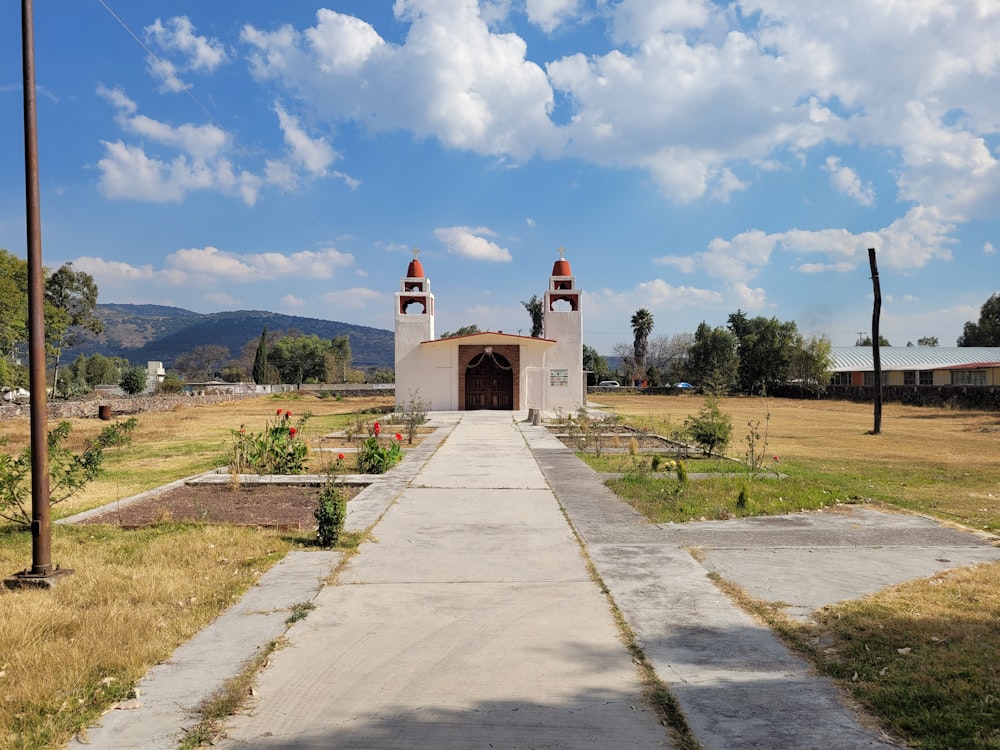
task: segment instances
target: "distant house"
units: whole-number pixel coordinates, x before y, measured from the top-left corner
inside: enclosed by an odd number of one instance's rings
[[[879,351],[883,386],[1000,386],[1000,347],[891,347],[882,346]],[[844,386],[871,386],[875,384],[873,349],[870,345],[869,346],[831,347],[832,373],[830,384]]]

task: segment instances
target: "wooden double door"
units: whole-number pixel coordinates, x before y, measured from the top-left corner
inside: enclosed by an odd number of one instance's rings
[[[514,383],[513,369],[507,359],[496,353],[491,354],[483,353],[472,359],[465,371],[465,410],[513,410],[513,387]]]

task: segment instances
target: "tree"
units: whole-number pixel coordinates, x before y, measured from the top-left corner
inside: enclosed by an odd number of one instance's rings
[[[252,380],[258,385],[267,383],[267,335],[268,327],[265,323],[259,340],[254,359],[252,369]]]
[[[661,335],[652,337],[649,342],[647,353],[647,370],[652,384],[657,385],[668,384],[687,379],[686,362],[689,349],[695,338],[689,332],[670,336]]]
[[[27,341],[27,288],[28,284],[27,273],[27,262],[0,248],[0,357],[11,362],[22,344]],[[4,380],[5,385],[11,384]]]
[[[341,336],[335,336],[332,340],[330,353],[331,361],[329,369],[333,380],[336,382],[348,382],[348,378],[352,360],[352,356],[349,336],[343,335]]]
[[[803,343],[801,347],[793,351],[790,363],[789,372],[791,380],[798,382],[803,388],[815,392],[818,397],[829,383],[831,376],[830,366],[832,362],[830,354],[831,348],[830,341],[824,337],[813,337]]]
[[[606,359],[602,356],[593,348],[584,344],[582,348],[583,354],[583,369],[587,371],[588,385],[595,385],[599,382],[606,379],[608,372],[608,364]]]
[[[721,326],[713,328],[703,321],[698,327],[687,353],[686,366],[689,379],[711,393],[726,393],[737,385],[739,360],[737,352],[738,340],[734,333]]]
[[[533,295],[529,301],[521,301],[528,313],[532,322],[530,336],[537,338],[543,336],[544,322],[544,300],[537,295]]]
[[[634,337],[634,354],[636,367],[641,378],[645,375],[648,338],[653,329],[654,321],[652,313],[645,308],[641,308],[634,313],[631,319],[631,325]]]
[[[976,324],[970,321],[965,323],[962,334],[957,341],[958,347],[983,346],[1000,346],[1000,294],[993,294],[981,307],[979,320]]]
[[[440,338],[443,339],[474,334],[482,332],[476,323],[462,327],[453,332],[446,332],[441,334]]]
[[[739,363],[738,373],[739,389],[749,393],[766,393],[769,388],[789,380],[790,364],[794,352],[802,347],[802,337],[794,322],[782,322],[775,318],[758,317],[750,319],[739,310],[729,316],[729,328],[737,336]]]
[[[74,271],[71,263],[66,263],[48,277],[45,283],[44,294],[46,309],[46,339],[54,357],[53,392],[54,397],[58,383],[60,361],[63,350],[77,345],[86,339],[88,334],[100,334],[103,329],[102,321],[94,315],[98,297],[98,289],[91,275],[83,271]]]
[[[228,348],[222,345],[214,344],[203,344],[188,352],[180,355],[175,359],[174,368],[189,381],[203,381],[212,379],[219,376],[224,365],[230,357],[230,352]]]
[[[869,347],[873,346],[873,341],[870,335],[860,335],[855,344],[857,346]],[[882,347],[890,347],[892,346],[886,337],[880,334],[879,337],[879,345]]]
[[[332,341],[320,338],[316,334],[287,336],[276,341],[271,350],[269,358],[271,363],[276,368],[280,382],[300,385],[307,382],[321,383],[329,381],[329,367],[331,360],[330,356],[333,346]]]
[[[939,347],[939,342],[938,337],[934,336],[929,337],[922,337],[917,340],[917,347]]]
[[[119,387],[128,395],[133,396],[137,395],[145,391],[147,384],[147,370],[139,366],[130,366],[123,369],[119,383]]]
[[[685,425],[692,440],[710,456],[714,453],[722,453],[729,441],[732,430],[731,419],[721,411],[717,398],[709,395],[704,406],[696,416],[685,420]]]

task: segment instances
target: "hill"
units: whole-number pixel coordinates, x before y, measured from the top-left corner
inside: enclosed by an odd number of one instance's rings
[[[98,304],[95,313],[104,323],[104,331],[99,337],[68,352],[69,358],[97,352],[107,356],[121,356],[136,364],[144,365],[149,360],[162,361],[169,370],[178,356],[201,345],[212,344],[226,347],[233,358],[239,357],[243,346],[249,341],[257,341],[266,322],[270,332],[295,331],[328,339],[344,335],[349,336],[354,366],[363,368],[371,366],[389,368],[394,366],[394,332],[387,330],[313,318],[286,315],[264,311],[240,311],[203,314],[180,308],[156,305]]]

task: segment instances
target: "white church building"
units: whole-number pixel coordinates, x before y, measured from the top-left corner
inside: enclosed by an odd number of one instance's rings
[[[560,253],[560,259],[555,261],[544,298],[543,332],[541,339],[492,331],[440,339],[436,338],[434,325],[435,299],[421,262],[414,256],[395,296],[395,371],[397,407],[405,407],[413,396],[428,402],[432,411],[457,411],[485,409],[519,411],[531,409],[575,411],[586,402],[586,380],[583,370],[582,292],[577,288],[569,263]]]

